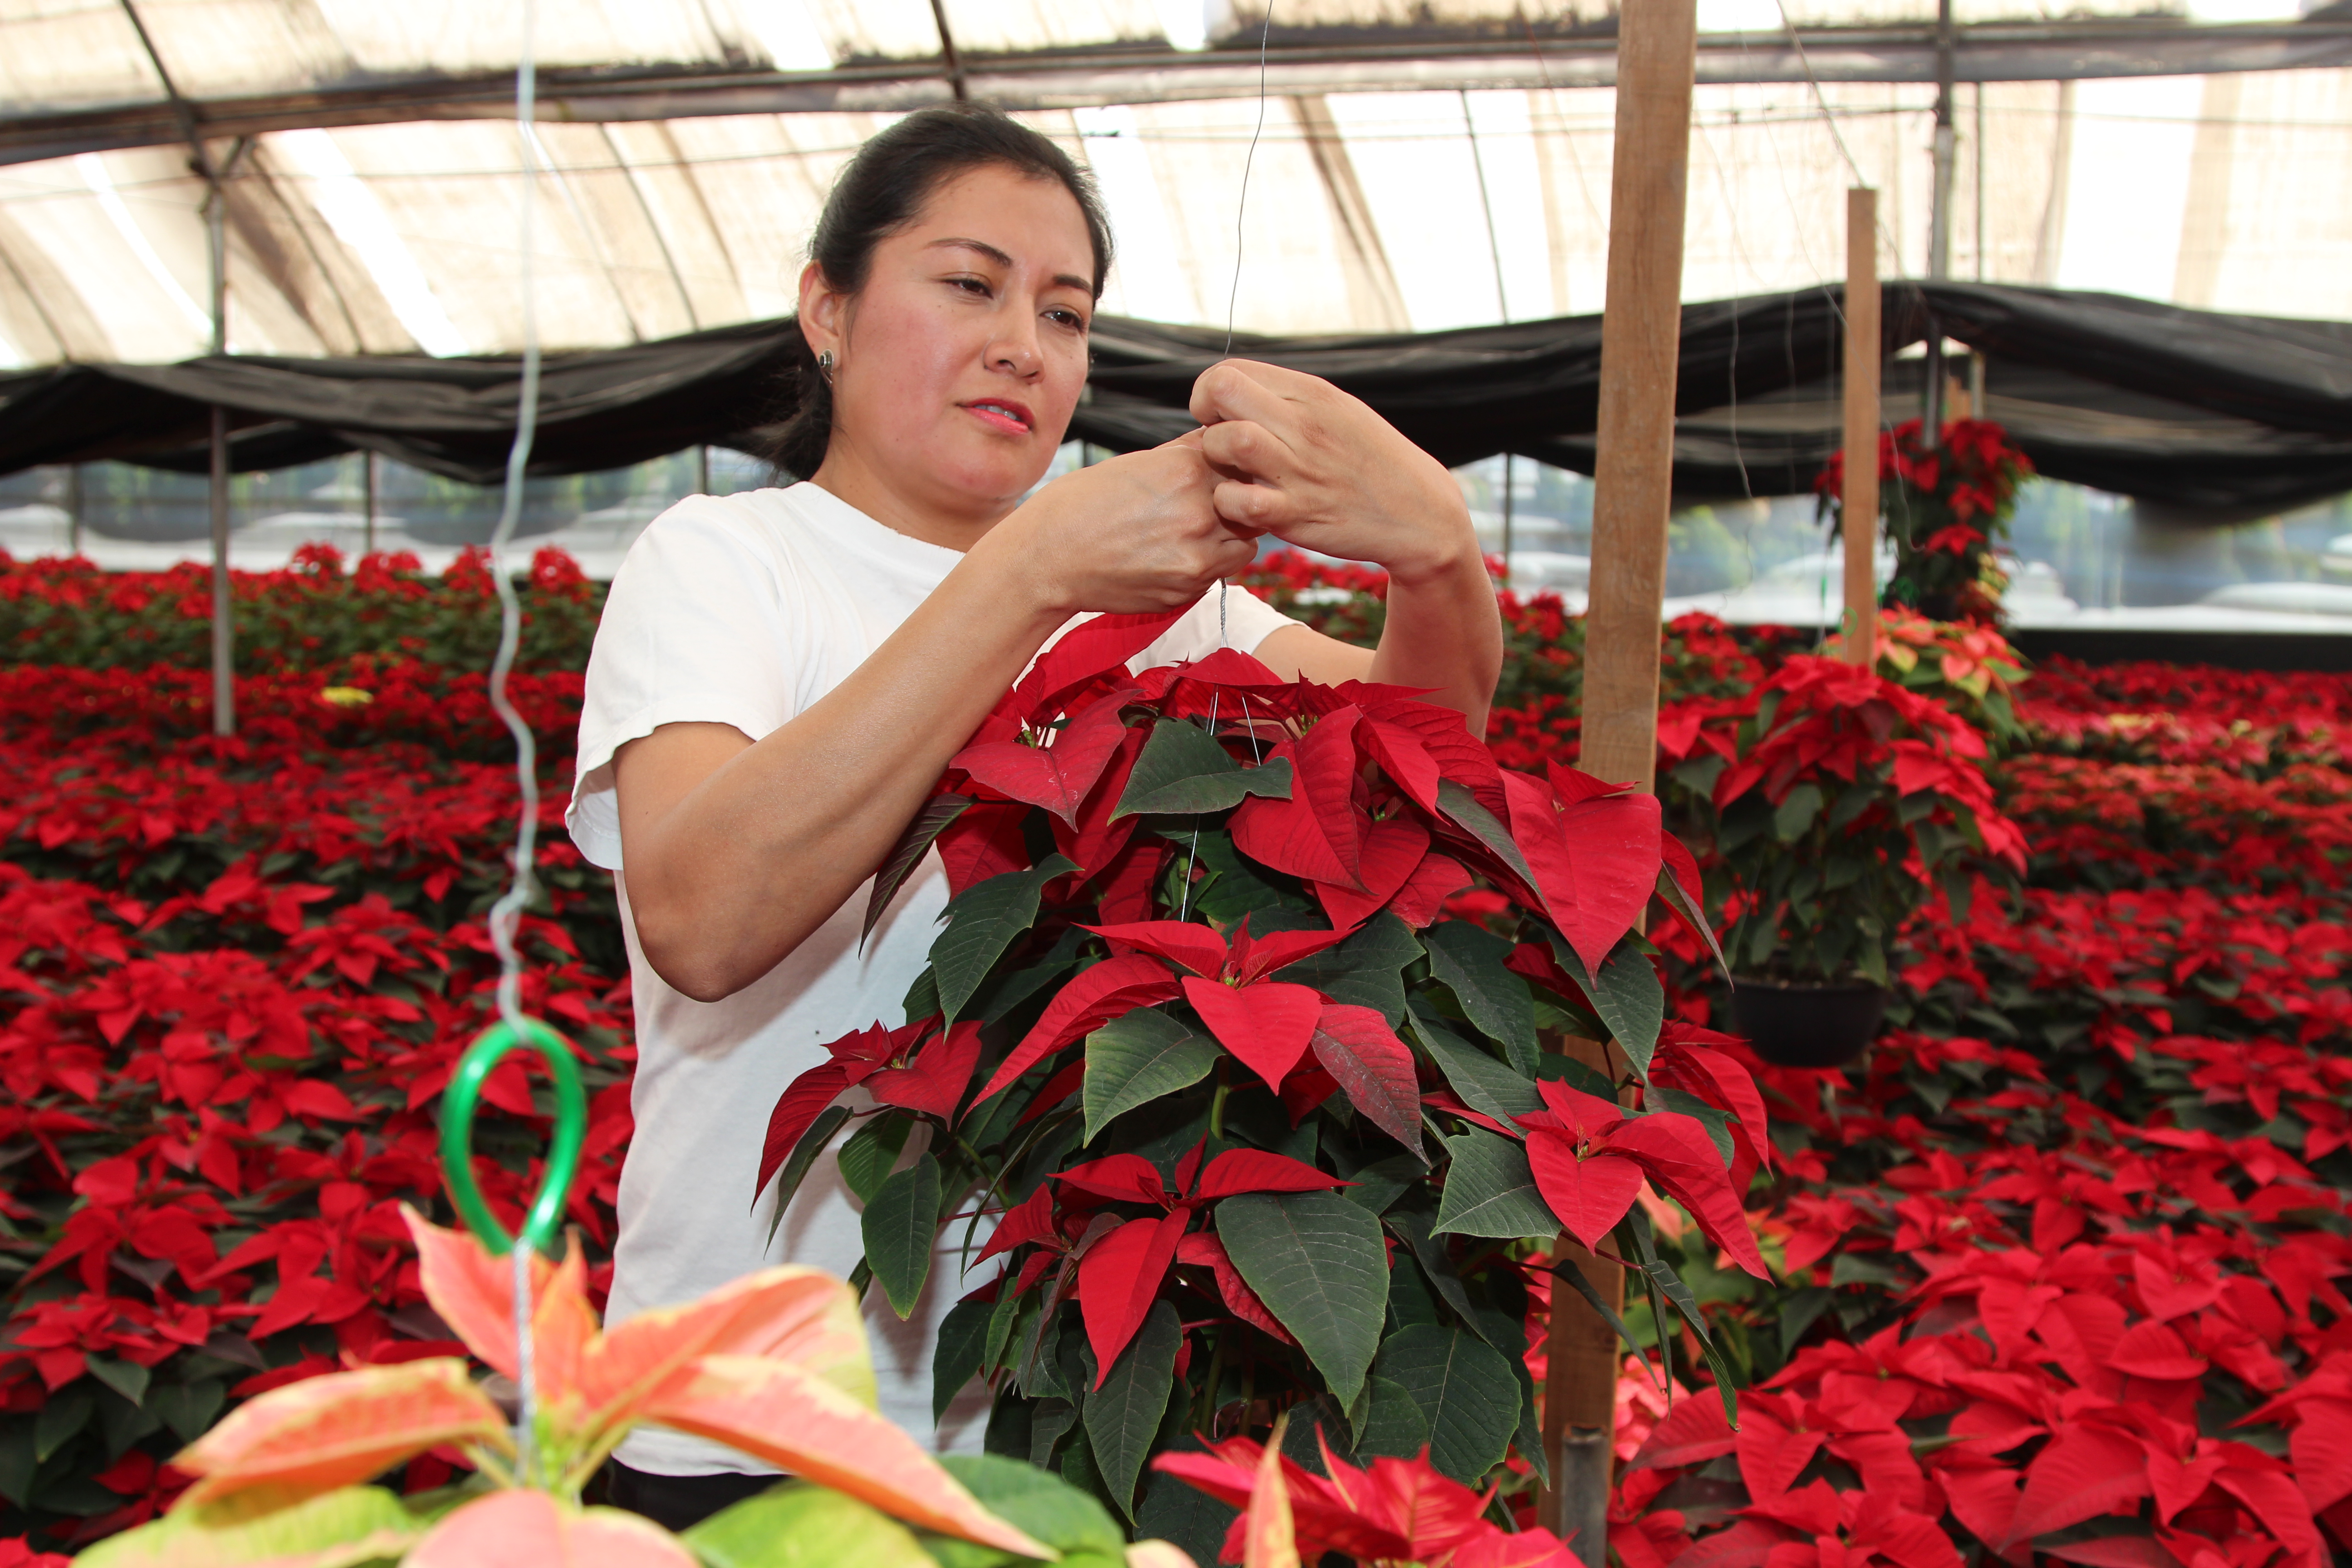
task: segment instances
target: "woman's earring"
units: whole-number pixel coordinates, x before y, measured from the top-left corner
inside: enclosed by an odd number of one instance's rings
[[[820,353],[817,358],[817,367],[825,383],[830,385],[834,379],[835,356],[829,349]]]

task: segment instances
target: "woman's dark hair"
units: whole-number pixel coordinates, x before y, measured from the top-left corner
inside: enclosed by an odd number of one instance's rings
[[[810,244],[809,254],[833,289],[854,295],[864,287],[877,242],[908,225],[940,184],[976,168],[1000,164],[1032,178],[1057,182],[1071,194],[1081,210],[1094,257],[1093,295],[1099,300],[1113,256],[1110,233],[1093,179],[1051,140],[989,105],[961,103],[927,109],[908,116],[866,142],[841,174],[830,193]],[[823,462],[833,429],[830,389],[795,320],[787,333],[793,411],[761,454],[781,474],[806,479]]]

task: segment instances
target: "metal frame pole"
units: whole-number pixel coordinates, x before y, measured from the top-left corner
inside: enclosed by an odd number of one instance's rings
[[[1934,166],[1928,263],[1928,279],[1938,283],[1948,279],[1951,242],[1951,204],[1956,147],[1953,116],[1955,37],[1951,0],[1939,0],[1936,35],[1937,90],[1933,147]],[[1921,413],[1923,444],[1929,451],[1938,447],[1946,412],[1945,360],[1943,333],[1931,310],[1929,316]]]
[[[212,555],[211,635],[215,735],[231,737],[236,731],[234,678],[234,623],[229,573],[229,483],[226,407],[215,403],[211,408],[209,500]],[[226,354],[226,201],[221,185],[211,180],[206,200],[211,275],[212,353]]]
[[[1974,84],[1974,195],[1976,237],[1974,266],[1975,280],[1981,284],[1987,278],[1986,217],[1987,214],[1986,178],[1987,167],[1985,100],[1986,84],[1980,80]],[[1982,347],[1972,347],[1969,370],[1970,416],[1977,419],[1986,419],[1986,360]]]

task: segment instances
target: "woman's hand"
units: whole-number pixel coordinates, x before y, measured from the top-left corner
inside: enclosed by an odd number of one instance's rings
[[[1215,510],[1230,525],[1274,534],[1303,549],[1383,565],[1399,584],[1434,581],[1481,557],[1465,504],[1452,474],[1360,400],[1319,378],[1271,364],[1228,359],[1206,370],[1195,384],[1190,412],[1205,428],[1199,434],[1203,455],[1223,479],[1213,492]]]
[[[1219,479],[1201,453],[1201,433],[1195,432],[1162,447],[1114,458],[1057,479],[998,524],[971,552],[976,560],[1004,555],[1023,562],[1041,608],[1063,616],[1085,611],[1145,613],[1171,609],[1195,602],[1214,582],[1245,570],[1255,557],[1258,530],[1225,521],[1213,500]]]

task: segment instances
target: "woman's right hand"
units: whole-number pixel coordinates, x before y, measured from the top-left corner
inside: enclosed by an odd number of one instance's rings
[[[1219,477],[1202,456],[1198,431],[1158,447],[1113,458],[1056,479],[998,524],[971,552],[975,559],[1004,552],[1001,559],[1020,562],[1043,609],[1064,617],[1079,612],[1148,613],[1177,608],[1197,600],[1216,581],[1246,570],[1257,553],[1257,533],[1221,520],[1213,502]]]

